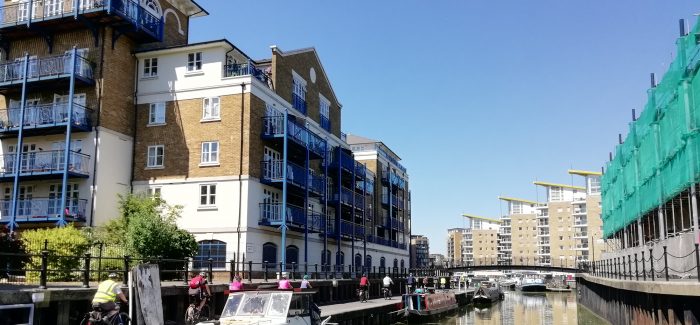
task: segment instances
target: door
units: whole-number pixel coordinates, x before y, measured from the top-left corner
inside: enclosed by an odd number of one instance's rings
[[[60,184],[51,184],[49,188],[48,212],[49,216],[60,216],[61,212],[60,210],[61,206],[62,189],[62,185]],[[73,216],[79,216],[79,189],[78,184],[74,183],[66,185],[66,208],[68,211],[68,215]]]
[[[82,153],[82,140],[73,140],[70,145],[69,152],[69,171],[82,171],[83,159],[84,155]],[[63,171],[64,167],[65,142],[63,141],[52,142],[51,159],[51,165],[54,170],[59,171]]]
[[[264,147],[264,155],[265,167],[263,171],[265,178],[273,180],[281,180],[283,175],[282,174],[282,159],[280,153],[268,147]]]
[[[91,77],[90,68],[89,64],[87,64],[86,60],[88,52],[88,49],[77,49],[76,52],[77,56],[76,61],[76,66],[74,71],[79,75],[87,77]],[[69,74],[71,65],[72,54],[72,50],[68,50],[70,51],[65,51],[64,72]]]
[[[263,220],[281,222],[281,205],[279,204],[280,198],[280,194],[267,189],[263,189],[263,204],[261,213]]]
[[[61,15],[63,11],[64,0],[45,0],[44,9],[44,16],[47,17]]]
[[[33,216],[32,209],[33,186],[20,186],[18,190],[18,199],[17,212],[17,216],[29,217]]]
[[[68,107],[69,95],[62,95],[54,94],[53,109],[42,116],[42,121],[51,121],[49,123],[62,123],[68,121]],[[86,93],[80,93],[78,94],[74,94],[73,100],[74,104],[73,115],[73,123],[82,123],[85,119],[86,109],[85,111],[86,101]]]
[[[20,173],[36,171],[42,171],[45,167],[42,160],[37,158],[37,148],[36,144],[24,144],[22,149],[21,156]]]
[[[40,1],[33,1],[33,3],[30,7],[30,1],[26,0],[22,0],[17,3],[17,22],[21,22],[29,20],[30,15],[30,10],[31,8],[31,13],[33,17],[37,17],[38,6],[40,3]]]

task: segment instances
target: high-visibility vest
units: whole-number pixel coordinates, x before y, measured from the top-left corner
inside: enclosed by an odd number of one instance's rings
[[[114,288],[119,285],[117,282],[110,280],[105,280],[98,285],[97,291],[92,301],[93,304],[97,303],[101,303],[116,302],[118,296],[114,292]]]

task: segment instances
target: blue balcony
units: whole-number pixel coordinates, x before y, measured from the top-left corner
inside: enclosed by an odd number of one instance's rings
[[[308,217],[309,223],[309,231],[323,233],[325,229],[326,221],[326,216],[323,214],[316,212],[311,212]]]
[[[353,204],[353,191],[345,187],[342,187],[341,190],[340,194],[336,192],[329,198],[329,201],[331,201],[336,204],[339,200],[341,204],[344,204],[348,206],[352,206]]]
[[[260,213],[259,224],[266,226],[278,226],[282,225],[282,203],[276,202],[271,203],[259,203]],[[301,207],[290,205],[288,203],[286,210],[286,223],[288,227],[296,229],[304,229],[306,223],[306,219],[304,213],[304,209]]]
[[[360,193],[355,193],[355,208],[360,210],[364,210],[365,205],[364,204],[365,198],[364,194]]]
[[[92,110],[78,104],[73,103],[73,113],[69,120],[67,103],[54,103],[27,107],[25,109],[23,136],[31,136],[64,133],[67,125],[71,122],[73,131],[81,131],[88,132],[92,130]],[[21,120],[21,108],[12,108],[0,110],[0,137],[16,136],[22,123]]]
[[[357,161],[355,161],[354,164],[355,164],[354,168],[356,177],[363,179],[365,178],[365,174],[366,170],[365,166],[361,163]]]
[[[41,27],[37,30],[45,30],[52,27],[63,28],[82,23],[78,16],[87,20],[86,25],[91,28],[97,23],[110,24],[136,40],[149,42],[162,41],[163,37],[163,19],[157,17],[141,6],[137,0],[22,0],[18,2],[5,3],[0,8],[0,28],[4,34],[28,32],[32,26]]]
[[[352,237],[353,231],[353,227],[354,225],[355,234],[354,238],[355,237],[360,237],[364,236],[364,226],[356,224],[353,224],[353,223],[349,221],[341,220],[340,227],[341,231],[341,235],[345,237]]]
[[[329,167],[336,168],[339,166],[339,159],[337,150],[340,150],[340,167],[349,174],[353,173],[355,166],[355,161],[352,155],[344,150],[341,150],[337,148],[331,154],[330,152],[327,161]]]
[[[298,111],[305,115],[307,114],[307,107],[305,99],[300,96],[296,94],[292,94],[292,107],[296,109]]]
[[[0,169],[0,180],[7,181],[13,178],[18,171],[20,177],[31,179],[51,179],[60,178],[66,170],[64,155],[64,150],[49,150],[47,151],[27,152],[22,154],[20,158],[20,168],[15,168],[15,160],[18,154],[10,154],[0,155],[0,160],[2,163],[2,169]],[[69,162],[67,168],[68,176],[78,178],[89,178],[90,156],[70,150],[69,155]]]
[[[86,213],[87,200],[74,198],[75,199],[67,198],[65,210],[61,213],[61,197],[56,198],[42,198],[18,199],[15,222],[34,222],[57,221],[61,219],[62,214],[69,221],[85,221]],[[12,222],[11,210],[12,208],[12,200],[0,200],[0,223]]]
[[[325,178],[326,177],[317,175],[311,174],[309,174],[308,185],[309,191],[314,194],[321,196],[324,194],[325,184]]]
[[[262,171],[262,182],[267,184],[276,183],[281,183],[284,179],[283,160],[273,160],[269,161],[261,161]],[[286,172],[287,182],[302,189],[305,189],[308,183],[307,178],[307,172],[305,168],[294,163],[288,162]]]
[[[262,70],[256,67],[251,61],[247,63],[230,64],[224,65],[223,74],[223,78],[249,75],[257,79],[267,85],[271,85],[271,82],[268,74],[267,74]]]
[[[287,126],[287,135],[290,142],[296,143],[300,148],[304,148],[308,147],[310,154],[315,158],[323,158],[326,154],[326,149],[327,145],[325,140],[307,129],[307,128],[301,125],[290,115]],[[277,116],[268,116],[263,118],[263,130],[262,137],[265,139],[282,139],[284,136],[284,115],[279,115]]]
[[[376,237],[375,239],[375,243],[383,245],[388,246],[390,245],[388,240],[382,237]]]
[[[30,59],[27,68],[27,82],[37,83],[42,82],[46,84],[49,82],[54,82],[61,79],[67,79],[71,77],[71,64],[72,54]],[[0,90],[23,84],[25,60],[14,61],[0,61]],[[88,85],[94,84],[92,63],[83,57],[77,57],[74,71],[77,82]]]
[[[320,126],[325,130],[329,132],[331,132],[331,122],[329,118],[323,115],[320,115]]]

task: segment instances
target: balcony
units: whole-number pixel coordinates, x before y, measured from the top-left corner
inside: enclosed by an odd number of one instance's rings
[[[575,232],[574,234],[574,238],[577,239],[584,239],[588,238],[588,236],[587,232]]]
[[[360,237],[364,236],[364,226],[356,224],[354,224],[352,222],[344,220],[341,220],[340,227],[342,236],[349,237],[353,234],[353,225],[354,225],[355,231],[355,237]]]
[[[342,170],[350,174],[352,174],[354,170],[355,166],[355,161],[352,155],[346,151],[336,148],[333,152],[329,154],[328,163],[329,167],[337,168],[339,164],[339,158],[340,158],[340,166]],[[338,155],[338,150],[340,150],[340,157]]]
[[[307,105],[305,99],[300,96],[297,94],[293,94],[292,99],[292,107],[294,108],[301,113],[305,115],[306,115],[307,111]]]
[[[365,178],[366,169],[364,165],[364,164],[361,163],[357,161],[355,161],[354,164],[354,170],[356,177],[363,179]]]
[[[88,132],[92,130],[92,110],[78,104],[73,103],[73,111],[69,123],[68,112],[68,103],[54,103],[27,107],[25,109],[23,131],[23,136],[31,136],[53,134],[59,134],[65,132],[66,127],[70,122],[74,131],[84,131]],[[8,137],[17,135],[22,121],[20,108],[12,108],[0,110],[0,136]]]
[[[329,118],[323,115],[320,115],[320,127],[329,132],[331,132],[331,122]]]
[[[354,204],[356,209],[360,210],[364,210],[365,205],[364,204],[365,198],[363,193],[355,193],[354,196],[355,196],[355,200]]]
[[[586,227],[587,225],[587,219],[576,219],[574,223],[574,227]]]
[[[283,160],[273,160],[269,161],[261,161],[262,171],[262,181],[265,183],[278,183],[283,181],[284,179]],[[294,185],[304,190],[308,184],[307,174],[307,170],[303,167],[293,163],[289,162],[287,164],[286,176],[288,184]]]
[[[341,189],[340,194],[336,192],[328,199],[336,203],[339,202],[348,206],[352,206],[353,204],[353,191],[345,187],[341,187]]]
[[[283,206],[281,202],[275,202],[271,203],[259,203],[260,211],[259,225],[270,226],[280,226],[283,222],[282,216]],[[292,229],[303,230],[306,226],[305,210],[301,207],[295,206],[288,204],[286,210],[286,225]]]
[[[325,183],[325,179],[326,178],[321,175],[309,174],[308,184],[309,190],[310,192],[315,194],[319,196],[323,196],[324,195]]]
[[[24,178],[33,179],[51,179],[60,178],[66,170],[64,155],[65,150],[51,150],[47,151],[29,152],[21,154],[20,161],[19,176]],[[67,172],[69,177],[85,178],[89,177],[90,156],[70,150],[69,155],[69,160]],[[6,154],[0,156],[2,163],[2,169],[0,169],[0,180],[7,181],[13,178],[17,172],[15,165],[18,154]]]
[[[61,217],[61,200],[60,196],[57,198],[42,198],[20,199],[17,201],[16,222],[31,222],[58,221]],[[66,206],[63,214],[65,218],[70,221],[85,221],[87,200],[73,198],[75,199],[68,198],[66,201]],[[10,222],[12,219],[11,213],[12,205],[12,200],[0,200],[0,222]]]
[[[225,78],[241,76],[245,76],[249,75],[260,81],[266,85],[270,85],[271,81],[269,75],[262,70],[258,68],[251,62],[243,63],[230,64],[224,65],[223,72],[223,77]]]
[[[71,64],[72,54],[38,58],[30,58],[27,69],[27,82],[40,83],[47,86],[49,82],[53,82],[63,79],[67,79],[71,77]],[[14,61],[0,61],[0,90],[6,90],[11,87],[21,85],[24,80],[24,60]],[[92,63],[80,56],[76,58],[76,65],[74,69],[76,80],[80,84],[90,85],[94,84]]]
[[[577,250],[588,250],[588,244],[577,244],[574,249]]]
[[[18,2],[7,2],[0,7],[0,27],[3,33],[7,35],[26,33],[27,31],[51,29],[51,27],[68,29],[74,25],[83,23],[89,27],[93,27],[97,23],[110,23],[134,39],[146,42],[162,41],[163,35],[163,19],[155,16],[140,5],[138,1],[134,0],[22,0]],[[86,19],[78,19],[79,16]],[[40,28],[28,28],[34,26]]]
[[[298,145],[297,151],[301,154],[304,148],[308,148],[311,155],[315,158],[321,159],[325,157],[327,144],[323,139],[297,122],[295,117],[289,114],[287,126],[287,138]],[[271,116],[263,117],[263,128],[262,137],[265,139],[284,139],[284,115]]]
[[[547,228],[540,228],[540,230],[537,235],[538,236],[544,236],[548,237],[550,235],[548,230],[546,231],[542,231],[546,229]]]
[[[541,255],[546,256],[550,255],[550,251],[548,250],[540,250],[539,252],[538,250],[538,255]]]

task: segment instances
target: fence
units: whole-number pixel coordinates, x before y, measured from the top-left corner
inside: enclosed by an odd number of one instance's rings
[[[670,281],[672,279],[689,279],[696,278],[700,283],[700,253],[696,242],[693,250],[681,255],[677,255],[670,252],[667,246],[662,246],[662,251],[655,252],[652,248],[648,248],[648,253],[643,250],[639,252],[630,253],[598,261],[586,266],[586,271],[596,276],[618,279],[631,280],[655,281],[660,280]]]

